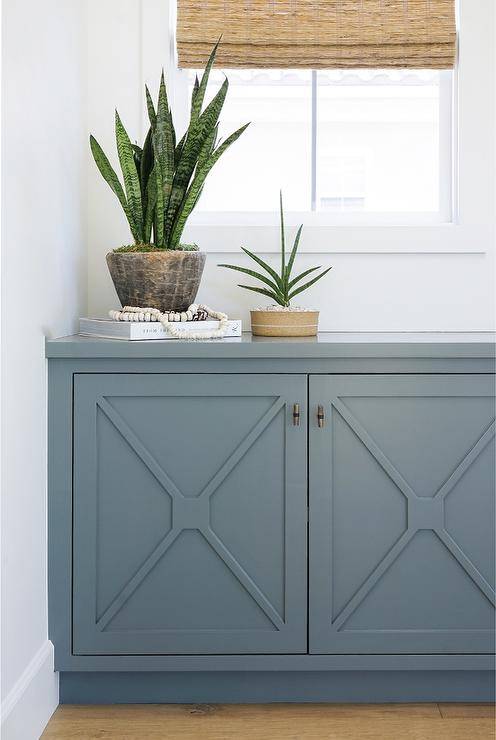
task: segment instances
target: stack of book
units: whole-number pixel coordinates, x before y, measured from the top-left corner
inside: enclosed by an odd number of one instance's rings
[[[160,340],[173,338],[159,322],[129,322],[98,318],[80,318],[79,335],[131,341],[138,340]],[[205,331],[206,333],[219,328],[219,320],[210,320],[182,322],[176,325],[182,330],[189,330],[195,332]],[[226,337],[241,337],[242,327],[242,320],[229,320]]]

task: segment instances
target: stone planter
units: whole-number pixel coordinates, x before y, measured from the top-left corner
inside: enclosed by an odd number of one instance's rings
[[[196,251],[165,250],[150,252],[111,252],[105,257],[117,293],[122,305],[158,308],[162,311],[167,310],[185,311],[195,300],[201,279],[206,258],[206,254]]]
[[[313,336],[317,334],[318,326],[319,312],[308,310],[290,310],[251,310],[251,322],[252,334],[256,336],[281,337],[296,337]]]

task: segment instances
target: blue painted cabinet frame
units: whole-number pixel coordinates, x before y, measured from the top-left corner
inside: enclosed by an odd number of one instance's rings
[[[487,621],[493,595],[494,501],[492,459],[494,452],[494,345],[488,342],[354,341],[320,338],[316,343],[242,339],[241,343],[129,343],[72,338],[46,342],[49,366],[49,635],[55,646],[55,668],[61,672],[61,701],[249,701],[253,700],[420,701],[488,700],[492,695],[493,644]],[[284,405],[237,463],[234,452],[275,402]],[[289,582],[281,589],[280,531],[281,457],[285,457],[285,576]],[[200,497],[231,457],[232,472],[201,504]],[[449,623],[425,602],[427,592],[450,608]],[[165,588],[167,598],[151,598],[154,575]],[[266,501],[267,478],[274,476],[280,489]],[[215,440],[211,430],[228,416],[225,435]],[[300,403],[300,426],[293,426],[293,403]],[[318,427],[318,405],[324,409],[324,427]],[[254,509],[245,508],[251,484]],[[188,639],[176,627],[186,625]],[[160,602],[175,607],[163,612]]]
[[[490,653],[494,651],[495,465],[494,377],[477,375],[335,375],[310,378],[310,410],[313,415],[321,404],[325,421],[322,427],[311,421],[309,450],[310,514],[310,594],[309,609],[311,653],[399,654],[404,653]]]
[[[307,515],[306,416],[307,382],[306,376],[258,375],[78,374],[74,380],[74,511],[73,570],[73,651],[77,655],[303,653],[307,651]],[[300,418],[292,417],[296,403]]]

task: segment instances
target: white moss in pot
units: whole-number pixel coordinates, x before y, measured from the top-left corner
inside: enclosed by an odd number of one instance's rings
[[[262,285],[256,286],[240,284],[239,287],[261,294],[275,300],[274,304],[261,308],[253,309],[251,313],[252,333],[258,336],[312,336],[317,334],[319,311],[295,306],[291,306],[291,300],[297,295],[309,288],[328,273],[331,267],[323,270],[306,282],[302,283],[303,279],[323,268],[319,266],[310,268],[292,278],[292,271],[299,246],[303,225],[299,226],[288,261],[286,258],[283,203],[281,191],[280,198],[281,247],[281,264],[279,273],[262,259],[245,248],[241,249],[263,269],[263,273],[236,265],[222,264],[218,265],[242,273],[257,280]]]

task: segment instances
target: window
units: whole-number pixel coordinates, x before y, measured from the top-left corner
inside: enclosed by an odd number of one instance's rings
[[[283,188],[287,211],[323,213],[330,218],[339,214],[363,214],[442,221],[451,220],[451,117],[452,73],[427,70],[363,70],[329,71],[293,70],[228,70],[230,89],[221,119],[223,137],[248,120],[252,125],[226,156],[219,161],[199,204],[199,212],[274,212],[278,189]],[[223,80],[222,72],[216,70],[212,75],[212,88]],[[186,74],[190,91],[196,72],[192,70]]]

